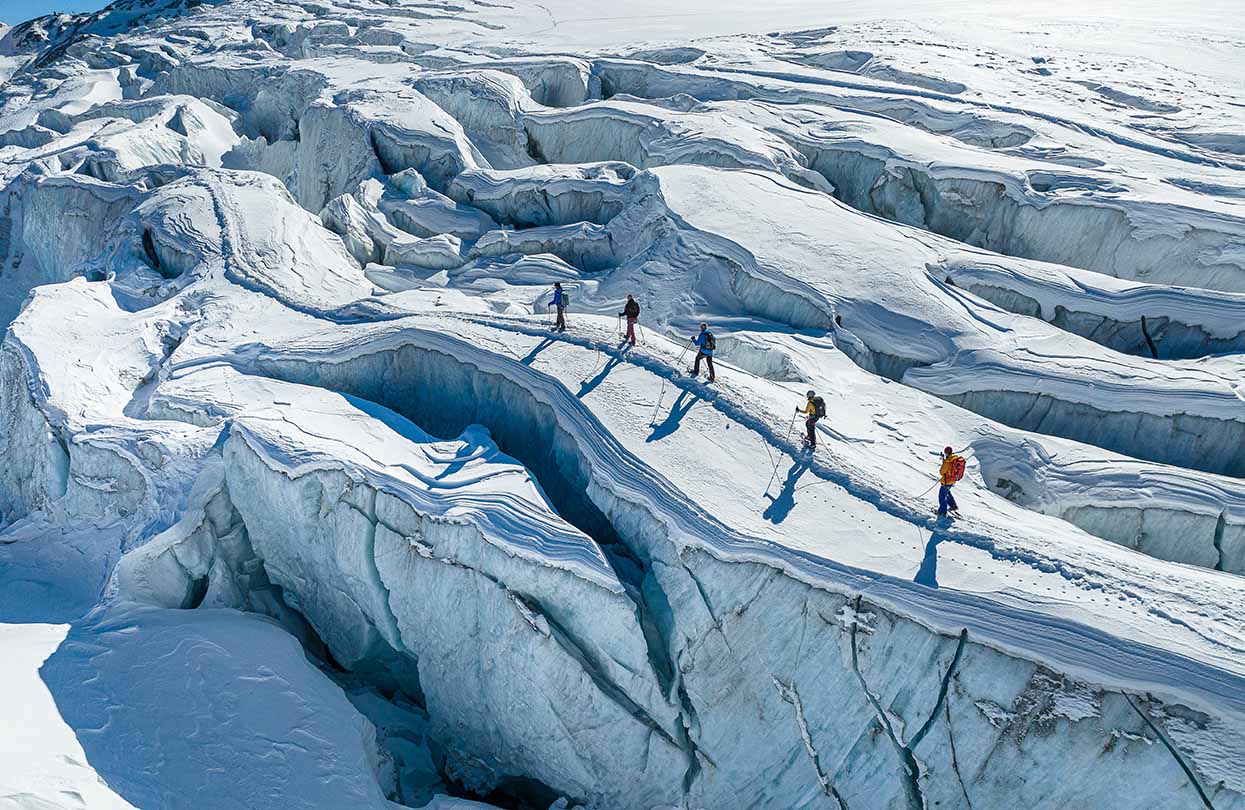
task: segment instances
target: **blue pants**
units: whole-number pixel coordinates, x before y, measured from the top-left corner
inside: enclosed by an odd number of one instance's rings
[[[938,514],[945,515],[949,509],[958,511],[958,506],[951,491],[951,487],[947,485],[941,485],[939,489],[939,507]]]

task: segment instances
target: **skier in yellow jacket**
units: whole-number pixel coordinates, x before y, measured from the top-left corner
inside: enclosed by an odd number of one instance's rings
[[[963,477],[965,466],[965,461],[963,457],[955,454],[952,447],[948,446],[944,448],[939,475],[939,504],[938,515],[945,516],[949,510],[953,513],[958,514],[958,506],[950,488]]]
[[[818,420],[826,415],[826,408],[823,398],[817,395],[815,391],[809,390],[806,397],[806,404],[803,408],[797,407],[796,412],[807,416],[806,427],[805,447],[811,451],[816,450],[816,431],[815,427]]]

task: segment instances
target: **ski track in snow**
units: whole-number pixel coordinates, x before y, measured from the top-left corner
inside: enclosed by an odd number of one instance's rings
[[[1245,106],[1245,30],[1230,3],[1178,14],[1140,0],[1088,9],[926,3],[759,6],[692,3],[675,13],[643,0],[602,11],[562,2],[122,0],[95,14],[53,15],[0,31],[0,643],[0,690],[18,730],[0,750],[0,806],[490,808],[653,810],[660,808],[1062,807],[1245,808],[1245,382]],[[969,459],[956,520],[933,516],[938,454],[949,443]],[[688,338],[706,320],[717,334],[717,383],[690,379]],[[803,391],[813,388],[828,402],[815,454],[801,448]],[[641,346],[624,345],[618,313],[628,292],[642,303]],[[550,333],[552,281],[570,292],[569,331]]]

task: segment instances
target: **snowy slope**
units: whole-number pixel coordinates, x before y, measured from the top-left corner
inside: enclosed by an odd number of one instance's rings
[[[678,12],[641,0],[605,9],[565,3],[122,0],[95,14],[50,16],[0,32],[0,637],[0,695],[22,731],[0,748],[0,807],[593,808],[1245,808],[1245,143],[1243,27],[1230,4],[1178,19],[1145,3],[1087,9],[929,4],[690,4]],[[968,456],[959,518],[934,517],[934,477],[944,444]],[[706,320],[717,334],[717,382],[688,377],[688,338]],[[802,448],[796,407],[812,387],[828,402],[815,453]],[[617,315],[628,292],[643,304],[641,345],[624,344]],[[571,292],[570,330],[552,333],[547,305],[554,280]]]

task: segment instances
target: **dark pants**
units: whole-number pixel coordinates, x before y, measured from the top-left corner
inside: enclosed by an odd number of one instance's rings
[[[951,490],[951,486],[945,485],[941,485],[939,491],[939,509],[938,514],[945,515],[949,509],[955,511],[959,510]]]
[[[694,363],[692,372],[693,376],[698,376],[702,357],[706,363],[708,372],[708,381],[715,381],[715,374],[712,355],[706,353],[702,350],[697,353]]]
[[[806,418],[807,440],[810,448],[815,448],[816,444],[816,433],[815,426],[819,418],[815,415]]]
[[[636,342],[635,330],[636,318],[628,317],[626,320],[626,339],[634,346]]]
[[[565,317],[565,307],[561,306],[556,306],[556,319],[555,328],[560,332],[564,332],[566,328]]]

